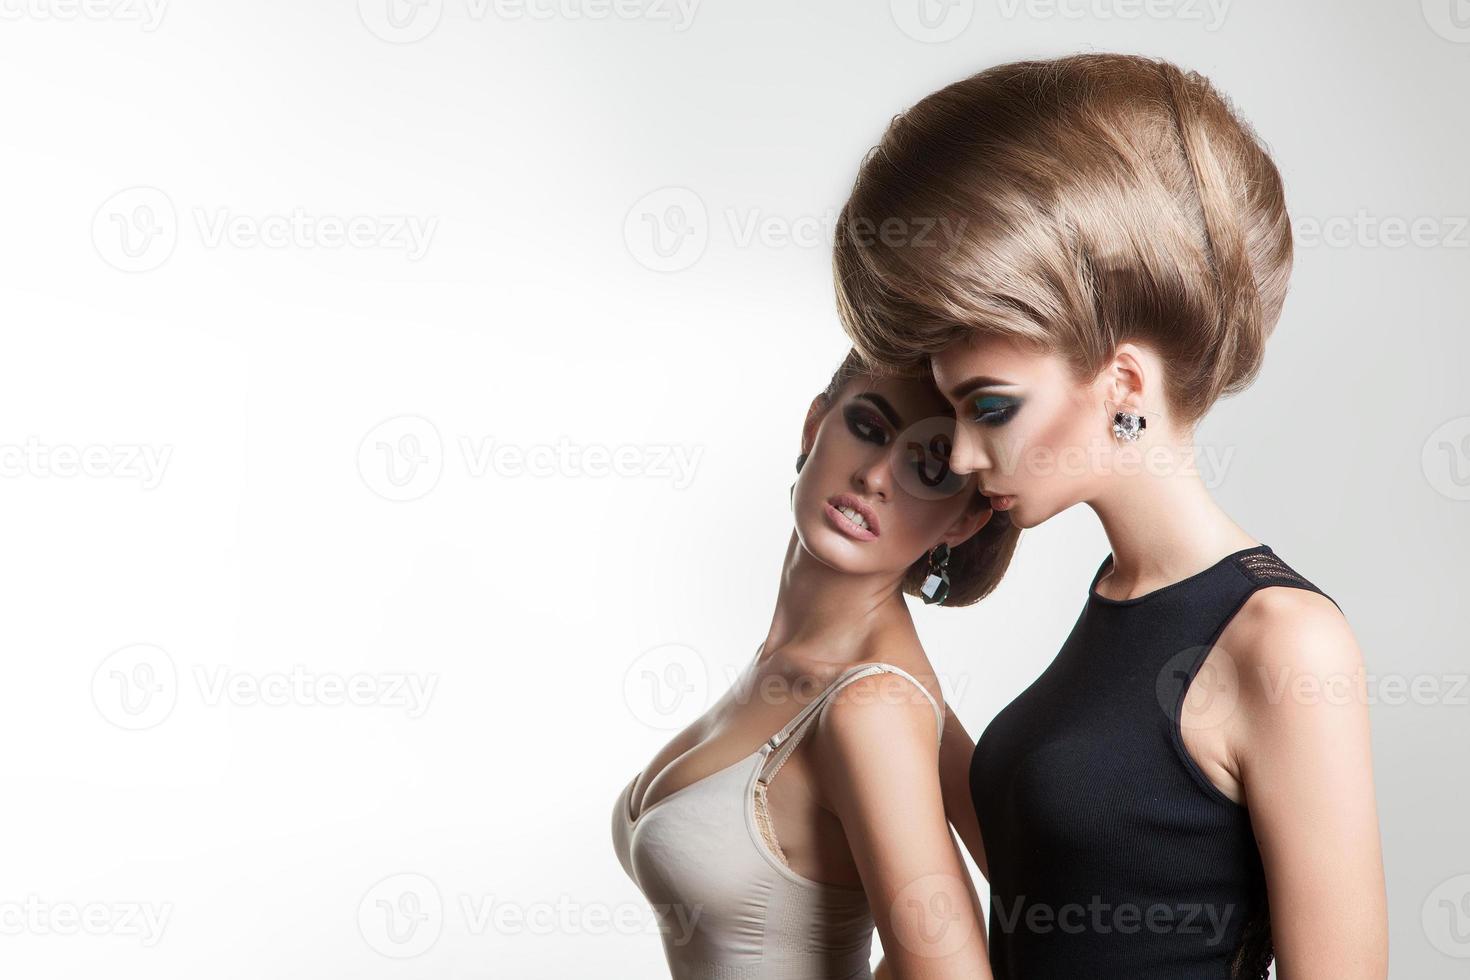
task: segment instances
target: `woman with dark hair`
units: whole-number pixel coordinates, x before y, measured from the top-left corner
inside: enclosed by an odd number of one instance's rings
[[[674,980],[863,980],[870,977],[870,944],[875,922],[889,961],[906,976],[948,980],[988,979],[982,913],[947,820],[939,775],[939,751],[946,718],[942,692],[916,634],[904,593],[949,606],[973,603],[995,588],[1013,553],[1018,532],[977,493],[974,477],[954,475],[945,464],[955,418],[926,371],[875,378],[851,354],[806,414],[792,495],[793,522],[772,623],[755,657],[728,692],[670,743],[621,791],[611,816],[618,858],[658,913],[667,960]]]

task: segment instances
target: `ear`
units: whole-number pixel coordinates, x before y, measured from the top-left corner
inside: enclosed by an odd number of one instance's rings
[[[946,530],[940,540],[952,549],[963,543],[987,525],[994,515],[994,511],[989,505],[987,500],[976,490],[972,499],[965,509]]]
[[[1098,375],[1099,391],[1103,399],[1116,405],[1142,411],[1145,405],[1153,405],[1160,383],[1156,359],[1150,351],[1133,341],[1126,341],[1119,345],[1113,356]]]
[[[824,396],[820,394],[814,398],[810,404],[804,421],[801,440],[801,453],[806,454],[812,450],[817,432],[822,418],[829,407]]]

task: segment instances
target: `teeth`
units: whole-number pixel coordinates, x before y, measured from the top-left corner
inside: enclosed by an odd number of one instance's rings
[[[861,514],[849,507],[840,507],[839,510],[848,520],[867,530],[868,526],[866,521]]]

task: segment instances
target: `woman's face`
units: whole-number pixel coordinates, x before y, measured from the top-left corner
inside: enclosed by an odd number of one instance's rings
[[[991,513],[987,501],[976,492],[976,478],[953,473],[946,462],[954,432],[953,412],[927,379],[874,379],[860,376],[846,384],[822,415],[809,419],[803,442],[809,456],[799,472],[793,496],[796,531],[803,547],[828,566],[852,574],[892,574],[899,577],[918,559],[942,541],[954,547],[984,526]]]
[[[1022,528],[1033,527],[1076,503],[1093,498],[1099,490],[1115,450],[1103,379],[1090,384],[1078,383],[1066,362],[1056,355],[1036,351],[1001,337],[979,335],[954,344],[931,359],[935,383],[951,404],[958,420],[950,464],[956,472],[977,476],[979,487],[997,510],[1007,510],[1012,523]]]

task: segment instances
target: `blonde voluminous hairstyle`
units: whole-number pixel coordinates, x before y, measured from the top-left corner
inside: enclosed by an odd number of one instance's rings
[[[878,371],[913,366],[974,330],[1009,336],[1067,358],[1080,381],[1094,379],[1124,340],[1154,348],[1166,364],[1166,399],[1177,423],[1193,425],[1219,397],[1243,390],[1255,377],[1285,297],[1292,260],[1292,239],[1280,175],[1261,141],[1206,78],[1156,58],[1100,53],[1000,65],[944,87],[897,116],[864,160],[836,227],[834,265],[839,315],[857,350]]]

